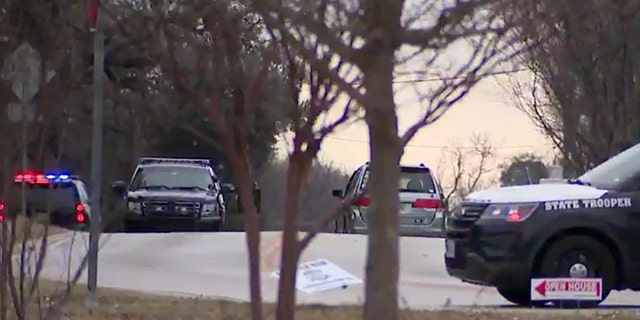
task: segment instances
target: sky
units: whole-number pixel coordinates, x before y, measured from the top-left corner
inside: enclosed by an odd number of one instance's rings
[[[507,89],[513,81],[531,81],[531,74],[527,71],[519,71],[511,74],[491,76],[478,83],[467,96],[455,105],[438,121],[424,128],[414,137],[405,150],[401,163],[412,164],[423,163],[439,173],[441,181],[446,181],[451,175],[451,149],[456,146],[471,150],[473,136],[484,136],[493,146],[494,155],[489,161],[489,166],[494,168],[515,155],[526,152],[537,154],[549,162],[553,157],[553,149],[551,144],[529,118],[514,105],[512,93]],[[432,61],[433,51],[416,55],[412,49],[406,46],[401,47],[397,54],[398,61],[404,61],[396,66],[396,80],[419,77],[431,79],[453,76],[460,67],[478,59],[473,53],[473,47],[486,42],[475,39],[473,43],[464,38],[452,43],[444,50],[439,51],[436,59]],[[324,140],[319,156],[320,162],[329,163],[349,173],[369,160],[369,150],[367,128],[363,122],[338,129]],[[425,112],[425,103],[420,103],[417,92],[423,95],[439,85],[440,81],[416,83],[412,88],[405,84],[396,84],[395,99],[399,121],[399,130],[401,134]],[[435,23],[440,12],[435,7],[416,9],[421,2],[409,1],[405,9],[405,15],[421,12],[421,17],[413,21],[411,28],[422,28]],[[519,70],[515,67],[512,59],[496,67],[493,71]],[[287,154],[287,142],[291,138],[282,138],[278,144],[281,158]],[[477,166],[477,159],[468,156],[465,168],[471,172]],[[495,181],[500,170],[495,169],[486,179]],[[442,6],[449,6],[454,3],[450,0],[440,0]],[[500,51],[508,55],[512,46],[503,47]],[[337,117],[341,110],[331,110]],[[407,61],[402,58],[409,56],[413,57]]]
[[[451,177],[450,150],[454,147],[471,148],[474,136],[480,135],[486,137],[493,148],[495,154],[490,160],[489,167],[493,169],[513,156],[525,152],[535,153],[548,160],[552,159],[553,151],[551,144],[527,116],[515,106],[506,85],[514,75],[506,76],[501,75],[488,78],[476,85],[468,95],[448,111],[443,118],[421,130],[414,138],[405,150],[401,163],[412,164],[423,163],[444,175],[439,179],[446,181]],[[365,123],[361,122],[338,130],[324,140],[319,157],[321,162],[331,164],[349,173],[369,160],[368,134]],[[415,121],[420,113],[420,106],[413,93],[406,90],[396,94],[400,131],[404,131],[410,122]],[[468,170],[473,171],[477,166],[477,158],[469,157],[466,161]],[[279,143],[280,156],[286,155],[286,139],[281,139]],[[496,169],[484,179],[495,180],[500,170]]]

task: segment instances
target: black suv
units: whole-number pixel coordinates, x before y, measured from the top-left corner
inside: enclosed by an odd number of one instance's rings
[[[140,158],[129,184],[124,181],[115,181],[112,185],[113,191],[124,199],[126,204],[124,215],[124,229],[128,232],[160,229],[210,231],[219,231],[223,229],[226,222],[226,207],[219,180],[208,159]]]

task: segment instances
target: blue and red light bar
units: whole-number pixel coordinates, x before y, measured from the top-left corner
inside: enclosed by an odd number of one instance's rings
[[[65,173],[61,174],[57,174],[51,173],[45,174],[25,173],[21,173],[14,176],[14,182],[21,183],[23,182],[33,184],[49,184],[59,182],[71,182],[71,176]]]

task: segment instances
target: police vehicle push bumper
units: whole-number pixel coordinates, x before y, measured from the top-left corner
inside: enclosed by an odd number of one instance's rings
[[[216,231],[223,225],[224,211],[217,203],[206,203],[191,201],[178,201],[174,202],[164,201],[129,201],[127,211],[125,217],[125,228],[131,230],[148,229],[179,230],[188,229],[206,231]]]

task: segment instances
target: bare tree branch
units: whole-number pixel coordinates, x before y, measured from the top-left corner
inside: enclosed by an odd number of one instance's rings
[[[448,205],[458,202],[468,194],[479,189],[483,186],[483,181],[486,180],[488,174],[495,170],[490,164],[494,157],[494,150],[487,136],[479,134],[474,134],[470,139],[473,149],[464,148],[460,146],[454,146],[445,152],[445,156],[443,160],[443,164],[450,163],[449,172],[444,171],[439,174],[447,176],[450,182],[444,188],[446,191],[445,200]]]

